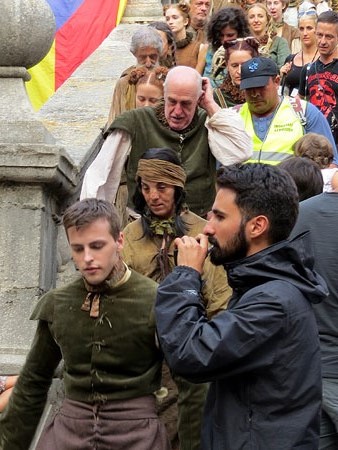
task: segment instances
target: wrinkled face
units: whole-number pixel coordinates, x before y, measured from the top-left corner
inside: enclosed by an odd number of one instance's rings
[[[242,215],[235,201],[236,196],[235,192],[227,188],[222,188],[218,190],[213,206],[212,211],[209,215],[208,222],[203,231],[209,238],[210,243],[214,246],[210,254],[211,262],[216,265],[220,265],[243,258],[248,255],[248,245],[245,233],[245,227]]]
[[[316,35],[318,50],[321,56],[329,57],[335,53],[337,49],[338,43],[338,26],[335,24],[324,23],[318,22],[316,28]]]
[[[302,42],[305,46],[309,46],[313,45],[316,41],[315,30],[315,24],[313,20],[306,18],[299,20],[299,26],[298,26],[300,34],[300,38]]]
[[[237,86],[241,85],[240,84],[241,70],[241,65],[245,62],[252,58],[252,56],[249,51],[241,50],[237,50],[235,51],[231,51],[229,55],[229,59],[227,65],[227,69],[233,84]]]
[[[141,190],[148,207],[154,215],[163,219],[169,218],[173,215],[175,208],[174,196],[175,192],[175,187],[161,182],[154,182],[142,179],[141,184]]]
[[[143,47],[137,49],[134,55],[135,56],[137,60],[137,64],[146,67],[147,69],[151,69],[159,64],[159,59],[160,55],[157,49],[156,49],[152,47]]]
[[[181,13],[178,8],[177,8],[172,7],[167,9],[165,15],[166,21],[168,25],[174,34],[180,33],[188,24],[188,19],[183,17]]]
[[[152,107],[156,106],[163,96],[163,91],[157,86],[150,84],[144,83],[137,85],[136,92],[136,108],[147,106],[152,106]]]
[[[264,10],[258,6],[253,6],[248,13],[248,20],[251,31],[256,35],[259,35],[265,32],[268,23],[268,19]]]
[[[279,102],[278,92],[279,82],[279,76],[274,79],[271,76],[267,85],[263,87],[245,89],[245,95],[248,105],[250,112],[256,115],[264,116],[268,115],[274,111],[277,106]]]
[[[238,31],[233,28],[229,26],[227,26],[221,30],[220,36],[220,40],[221,44],[224,44],[226,42],[232,41],[238,38]]]
[[[194,116],[198,104],[198,100],[196,84],[183,79],[171,78],[166,87],[164,95],[165,105],[165,117],[171,129],[177,131],[183,130],[189,126]]]
[[[267,1],[266,5],[269,12],[274,21],[278,23],[282,21],[283,15],[283,4],[281,0],[267,0]]]
[[[111,277],[120,260],[120,254],[123,247],[123,237],[122,232],[116,241],[110,233],[110,223],[105,219],[99,219],[82,228],[70,227],[67,231],[68,240],[71,248],[72,258],[79,271],[89,284],[96,285],[101,283]]]
[[[211,1],[209,0],[191,0],[190,3],[190,16],[193,20],[204,21],[206,22],[209,14],[210,12],[211,5]]]

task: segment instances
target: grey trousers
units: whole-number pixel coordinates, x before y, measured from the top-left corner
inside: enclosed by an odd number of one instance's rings
[[[338,379],[328,378],[323,378],[323,388],[322,411],[321,419],[320,440],[319,450],[338,450]]]

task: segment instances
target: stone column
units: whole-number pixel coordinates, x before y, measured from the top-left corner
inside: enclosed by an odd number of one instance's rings
[[[162,5],[160,0],[128,0],[124,14],[121,23],[141,23],[154,21],[163,19],[163,14]]]
[[[0,308],[2,319],[0,330],[0,373],[17,373],[24,360],[32,339],[36,324],[29,321],[29,316],[40,294],[51,288],[55,284],[57,226],[54,219],[59,214],[61,201],[74,189],[76,182],[76,175],[72,161],[60,147],[56,146],[54,138],[37,118],[26,93],[24,82],[29,79],[28,68],[38,63],[48,51],[53,41],[55,30],[54,16],[46,0],[0,0],[0,200]]]

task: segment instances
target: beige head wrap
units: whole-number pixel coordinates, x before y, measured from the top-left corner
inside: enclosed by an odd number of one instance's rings
[[[178,186],[184,188],[185,183],[186,179],[186,175],[182,167],[179,166],[170,162],[157,159],[140,159],[138,165],[138,169],[136,173],[136,178],[140,177],[141,179],[150,181],[155,182],[160,182],[165,183],[169,185]]]

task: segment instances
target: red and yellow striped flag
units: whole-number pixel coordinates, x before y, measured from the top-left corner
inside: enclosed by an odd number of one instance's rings
[[[54,14],[56,22],[56,32],[53,44],[49,52],[41,62],[28,70],[32,78],[26,85],[27,91],[34,109],[38,110],[54,93],[76,69],[104,40],[120,21],[123,15],[127,0],[47,0]]]

